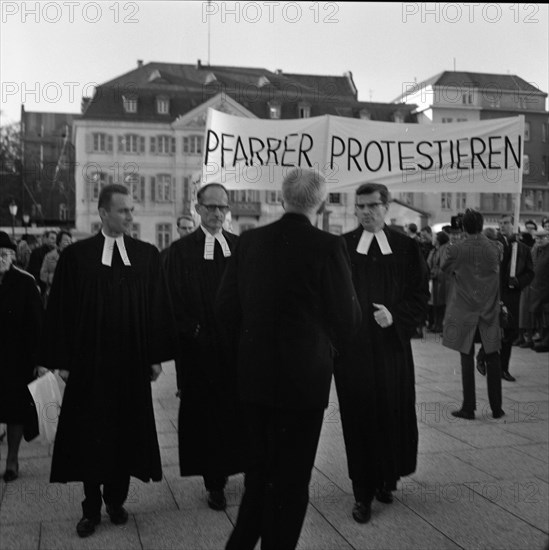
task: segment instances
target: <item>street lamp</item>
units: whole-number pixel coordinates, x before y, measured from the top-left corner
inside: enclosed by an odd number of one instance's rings
[[[18,207],[14,200],[12,200],[9,206],[9,211],[12,217],[12,237],[15,241],[15,229],[14,231],[15,223],[15,217],[17,213],[18,209]]]
[[[25,226],[25,235],[29,234],[28,233],[28,227],[30,220],[30,215],[28,214],[23,214],[22,219],[23,217],[23,222]]]

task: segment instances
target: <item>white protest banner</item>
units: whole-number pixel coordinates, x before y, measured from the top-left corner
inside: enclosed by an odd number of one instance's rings
[[[294,167],[317,169],[325,175],[330,191],[350,190],[365,182],[383,183],[392,191],[417,192],[440,191],[520,193],[522,184],[524,116],[449,124],[403,124],[361,120],[344,117],[326,116],[303,119],[277,120],[250,119],[226,114],[210,109],[208,114],[203,165],[202,184],[218,181],[231,189],[278,189],[286,173]]]

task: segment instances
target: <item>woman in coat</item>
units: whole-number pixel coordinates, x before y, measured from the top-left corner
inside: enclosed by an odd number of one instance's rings
[[[443,330],[443,345],[460,352],[462,372],[463,404],[460,410],[451,412],[453,416],[471,420],[475,418],[476,403],[474,373],[474,342],[481,340],[486,355],[488,396],[494,419],[504,415],[501,405],[501,369],[499,355],[501,343],[501,331],[499,323],[500,302],[499,293],[499,267],[501,259],[501,249],[483,234],[483,216],[478,212],[468,208],[463,217],[463,228],[466,233],[465,238],[459,242],[450,246],[442,268],[451,282],[446,308]]]
[[[0,232],[0,333],[4,344],[2,359],[0,363],[0,422],[7,423],[8,453],[5,472],[3,476],[4,481],[9,482],[17,479],[19,471],[18,454],[20,444],[23,434],[28,442],[38,435],[38,422],[35,404],[26,384],[32,380],[36,364],[42,318],[42,307],[39,292],[33,277],[13,265],[16,253],[16,247],[5,232]]]

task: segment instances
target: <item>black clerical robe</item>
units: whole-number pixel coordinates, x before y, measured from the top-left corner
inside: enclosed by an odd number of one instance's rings
[[[45,364],[48,368],[69,370],[70,374],[64,396],[52,460],[51,482],[85,481],[102,483],[115,479],[121,471],[145,481],[160,481],[162,475],[151,393],[151,365],[172,359],[175,354],[175,333],[168,295],[157,249],[152,245],[124,236],[124,242],[131,265],[125,267],[115,244],[111,267],[101,264],[104,238],[101,233],[93,237],[73,244],[64,251],[58,263],[46,314]]]
[[[416,468],[418,433],[415,406],[414,368],[410,339],[417,327],[425,321],[429,296],[427,266],[416,241],[385,226],[384,231],[392,251],[390,255],[383,255],[374,237],[367,255],[357,253],[356,249],[363,231],[361,227],[354,231],[344,235],[351,260],[353,280],[363,314],[361,327],[350,346],[341,350],[342,355],[335,368],[335,378],[347,455],[350,479],[357,482],[381,482],[394,483],[399,477],[412,473]],[[374,319],[374,303],[385,305],[393,317],[393,325],[382,329]]]
[[[235,368],[233,358],[225,355],[214,313],[214,304],[217,291],[229,257],[224,257],[220,244],[216,241],[213,260],[204,260],[205,234],[201,228],[171,244],[167,260],[167,274],[179,339],[179,359],[176,363],[178,387],[181,391],[178,432],[179,438],[180,472],[182,476],[197,475],[212,476],[227,475],[242,471],[236,412]],[[233,249],[237,239],[236,235],[223,231],[229,249]]]

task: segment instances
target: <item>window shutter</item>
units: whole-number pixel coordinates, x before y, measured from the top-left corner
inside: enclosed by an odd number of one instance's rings
[[[171,139],[171,153],[174,155],[176,152],[176,140],[173,136]]]
[[[109,153],[113,153],[113,136],[109,135],[107,135],[107,152]]]
[[[86,137],[86,152],[89,153],[93,152],[93,134],[87,134]]]
[[[145,138],[143,137],[139,137],[140,145],[140,153],[145,153]]]
[[[124,136],[118,136],[118,152],[124,152]]]
[[[175,186],[176,188],[175,182],[175,178],[171,178],[170,181],[170,192],[171,202],[175,202]]]
[[[150,152],[152,153],[156,153],[156,139],[155,137],[151,137],[150,140]]]
[[[151,185],[151,200],[152,202],[156,202],[156,178],[153,176],[151,176],[151,181],[150,179]]]
[[[197,148],[196,152],[201,154],[202,152],[202,148],[203,140],[202,136],[197,136]]]
[[[188,152],[188,139],[187,137],[183,137],[183,152],[186,153]]]

